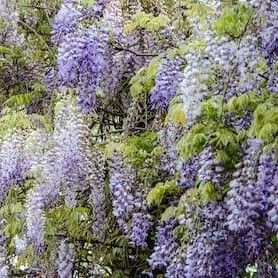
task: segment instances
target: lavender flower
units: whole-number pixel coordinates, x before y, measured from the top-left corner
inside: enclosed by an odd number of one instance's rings
[[[45,223],[44,210],[44,200],[42,195],[41,194],[40,190],[34,190],[30,191],[29,193],[26,200],[26,213],[27,233],[27,237],[28,241],[32,243],[38,251],[42,251],[44,247],[44,227]]]
[[[266,14],[266,24],[264,28],[263,28],[261,32],[261,36],[263,41],[263,47],[267,57],[270,63],[274,62],[278,57],[278,9],[278,5],[277,1],[269,1],[268,8]]]
[[[105,160],[102,153],[96,150],[93,154],[93,159],[89,175],[91,192],[90,201],[92,208],[93,217],[92,218],[92,226],[95,239],[103,240],[105,238],[106,226],[106,219],[105,194],[104,190],[105,168]]]
[[[199,165],[199,161],[198,156],[195,156],[182,163],[180,167],[180,175],[181,177],[180,182],[179,184],[182,188],[187,189],[191,188],[195,186],[197,180],[197,176]]]
[[[74,33],[77,29],[80,19],[82,15],[80,11],[71,3],[66,3],[68,4],[63,4],[58,12],[54,18],[52,25],[52,42],[56,45],[58,45],[63,42],[64,38],[69,34],[70,34]]]
[[[131,232],[129,236],[130,242],[134,246],[142,248],[142,249],[147,247],[147,239],[149,232],[152,227],[151,217],[149,214],[141,213],[133,213],[132,218],[132,225]]]
[[[267,213],[268,218],[267,221],[268,226],[274,231],[278,231],[278,204],[277,200],[278,188],[278,168],[277,159],[274,152],[265,153],[260,156],[258,171],[258,178],[257,185],[261,191],[262,197],[261,205],[262,207],[262,212]]]
[[[165,176],[172,176],[176,173],[178,161],[177,153],[176,149],[175,144],[177,141],[181,132],[180,128],[176,127],[175,125],[169,124],[160,132],[160,140],[162,147],[163,145],[164,151],[162,155],[161,154],[159,169],[161,173]]]
[[[58,66],[59,70],[58,75],[60,84],[64,86],[73,87],[77,86],[78,90],[78,100],[81,110],[85,112],[89,112],[96,106],[96,93],[99,88],[102,79],[105,73],[107,66],[107,62],[105,54],[107,45],[108,35],[107,33],[101,33],[93,28],[85,29],[74,36],[67,36],[59,48],[58,61]]]
[[[56,162],[57,168],[57,174],[59,175],[59,179],[64,185],[66,204],[72,207],[76,204],[75,196],[77,190],[80,190],[84,182],[88,172],[88,159],[90,159],[89,151],[88,132],[87,126],[85,125],[83,116],[78,111],[73,102],[65,100],[60,103],[60,110],[57,108],[54,135],[54,140],[56,145],[55,150],[57,158]]]
[[[25,177],[25,175],[29,168],[29,164],[24,153],[24,144],[25,136],[17,132],[12,132],[5,137],[0,148],[0,201],[4,200],[7,192],[12,186],[17,184],[23,181]]]
[[[184,59],[180,57],[176,57],[175,59],[171,60],[164,60],[162,65],[157,74],[156,79],[156,84],[151,93],[150,101],[152,108],[156,110],[160,110],[164,112],[166,111],[169,105],[171,100],[175,95],[178,87],[183,77],[182,72],[182,68],[184,64]]]
[[[159,226],[157,227],[155,245],[154,250],[150,257],[149,262],[150,266],[151,264],[152,269],[162,270],[162,271],[166,269],[174,258],[175,252],[176,250],[179,246],[178,242],[174,239],[173,231],[177,224],[177,220],[171,219],[166,221],[161,222]]]
[[[198,178],[203,182],[210,182],[216,185],[220,185],[221,179],[221,173],[222,173],[224,169],[217,163],[211,148],[210,146],[202,151],[200,155],[199,162],[200,167],[198,170]]]
[[[116,219],[118,225],[120,229],[126,233],[128,233],[129,227],[128,229],[127,223],[133,211],[134,207],[134,197],[133,192],[135,185],[135,174],[133,169],[128,165],[124,162],[123,158],[119,152],[114,151],[111,157],[110,162],[110,170],[109,174],[110,182],[110,192],[112,199],[113,209],[113,213]]]
[[[62,240],[60,243],[58,253],[57,272],[59,278],[69,278],[73,277],[74,257],[74,246],[66,240]]]
[[[9,270],[7,258],[6,242],[7,238],[4,233],[5,220],[1,218],[0,223],[0,277],[7,278],[9,277]]]
[[[226,231],[209,230],[197,235],[193,242],[187,247],[186,260],[184,270],[184,277],[226,277],[224,278],[237,277],[243,271],[246,262],[243,250],[236,242],[234,238]]]
[[[243,159],[243,165],[238,165],[238,169],[234,174],[235,179],[230,183],[231,189],[229,193],[229,199],[227,202],[230,213],[228,220],[229,228],[233,231],[239,232],[248,230],[254,228],[255,221],[260,218],[260,201],[261,197],[256,186],[256,168],[254,168],[254,162],[259,150],[260,152],[261,144],[258,140],[253,139],[248,141],[248,145],[246,150],[246,154]]]

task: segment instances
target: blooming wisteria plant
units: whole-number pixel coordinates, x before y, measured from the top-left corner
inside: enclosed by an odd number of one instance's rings
[[[235,1],[199,0],[126,1],[118,0],[9,1],[0,0],[0,269],[0,277],[140,277],[195,278],[278,277],[277,240],[278,222],[278,110],[277,82],[278,78],[278,2],[269,0]]]

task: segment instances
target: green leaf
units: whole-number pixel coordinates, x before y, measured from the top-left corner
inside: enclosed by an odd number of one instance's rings
[[[173,195],[179,192],[179,188],[177,187],[175,179],[164,183],[158,183],[149,193],[147,197],[147,201],[149,205],[154,205],[158,206],[161,204],[165,197]]]
[[[228,35],[234,38],[238,38],[243,35],[243,34],[246,30],[246,28],[251,19],[253,14],[253,10],[249,7],[243,4],[235,4],[237,5],[231,4],[233,5],[228,6],[224,9],[223,13],[218,20],[214,23],[214,27],[218,35]]]
[[[139,11],[141,12],[138,12],[133,16],[131,21],[126,24],[125,29],[127,32],[131,32],[138,28],[143,28],[153,33],[158,31],[162,28],[167,26],[170,22],[169,16],[161,14],[157,16],[152,15],[151,13],[147,13],[143,11]]]
[[[182,103],[175,103],[172,105],[170,105],[169,110],[166,117],[165,121],[169,123],[172,123],[177,126],[184,127],[185,127],[186,123],[186,114]]]
[[[169,207],[165,210],[161,216],[161,220],[167,220],[173,218],[177,217],[176,216],[177,211],[177,207],[171,206]]]
[[[200,185],[200,189],[201,197],[204,203],[213,202],[211,201],[216,201],[218,196],[215,186],[212,183],[208,182],[209,183],[202,184]]]

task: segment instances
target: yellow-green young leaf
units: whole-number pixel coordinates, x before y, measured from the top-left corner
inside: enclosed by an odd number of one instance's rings
[[[166,189],[163,183],[159,183],[149,192],[147,197],[147,201],[149,205],[155,205],[159,206],[161,203],[166,193]]]
[[[207,5],[199,2],[201,1],[189,0],[181,0],[181,3],[187,7],[187,15],[195,19],[199,19],[200,22],[203,23],[207,17],[208,16],[213,13],[213,9]]]
[[[271,104],[260,104],[255,111],[254,115],[254,119],[252,125],[250,129],[250,135],[258,138],[262,140],[267,144],[273,143],[276,138],[278,134],[278,109],[274,103],[271,108]]]
[[[21,233],[23,229],[24,225],[24,219],[17,217],[10,217],[9,219],[8,217],[7,223],[5,229],[6,232],[9,237],[13,237],[17,234]]]
[[[167,181],[164,183],[158,183],[149,193],[147,197],[147,201],[149,205],[155,205],[159,206],[162,202],[166,196],[170,196],[175,194],[179,192],[179,188],[178,188],[175,180],[170,180],[172,181]]]
[[[208,182],[208,183],[203,184],[200,185],[200,189],[201,197],[204,203],[208,203],[209,202],[214,201],[216,200],[218,195],[215,187],[212,183]]]
[[[10,54],[12,51],[12,49],[3,45],[0,45],[0,54]]]
[[[215,132],[216,140],[215,138],[216,144],[216,146],[221,147],[226,147],[230,144],[235,144],[236,142],[237,137],[235,136],[238,134],[233,133],[233,132],[226,128],[220,128]]]
[[[199,39],[194,39],[189,41],[186,46],[186,49],[188,49],[192,51],[192,50],[195,51],[200,54],[205,50],[206,46],[206,42],[204,40],[197,38]]]
[[[161,14],[157,16],[155,16],[149,13],[146,13],[142,11],[140,11],[135,14],[132,18],[132,20],[125,25],[125,29],[127,32],[131,32],[138,28],[143,28],[148,30],[152,32],[156,32],[160,30],[162,28],[168,25],[170,21],[169,17]]]
[[[130,92],[132,97],[135,98],[141,95],[144,91],[144,87],[142,83],[141,84],[141,79],[140,81],[132,84],[130,88]]]
[[[232,37],[237,38],[243,35],[243,34],[246,30],[246,28],[251,19],[253,14],[253,10],[249,7],[244,5],[245,4],[231,4],[224,9],[223,13],[220,17],[215,23],[214,25],[215,29],[219,36],[220,35],[229,35]]]
[[[268,69],[267,61],[265,59],[261,59],[256,66],[256,71],[261,74],[265,73]]]
[[[29,244],[22,254],[17,257],[16,264],[17,267],[28,266],[33,264],[34,260],[34,254],[35,254],[33,245]]]
[[[197,124],[197,125],[193,127],[189,133],[184,135],[180,140],[177,145],[177,149],[180,155],[183,159],[187,159],[196,154],[200,152],[207,141],[208,139],[208,127],[202,124]]]
[[[216,160],[221,163],[223,164],[227,163],[230,159],[230,158],[226,152],[224,151],[226,150],[218,150],[216,154]]]
[[[80,3],[83,7],[87,8],[91,6],[95,3],[95,0],[81,0]]]
[[[36,93],[24,93],[20,94],[14,95],[7,99],[4,103],[4,105],[10,107],[14,107],[25,106],[29,104],[34,100],[36,99],[37,95]]]
[[[165,121],[168,122],[172,123],[178,126],[185,127],[186,123],[186,114],[184,109],[182,103],[176,103],[172,105],[171,105],[167,114]]]
[[[28,115],[23,111],[18,111],[6,110],[6,114],[4,111],[4,117],[3,115],[0,119],[0,139],[1,139],[11,132],[11,131],[15,129],[19,130],[19,129],[23,130],[27,130],[31,128],[32,124]]]
[[[202,106],[202,113],[207,119],[211,119],[213,120],[217,119],[219,111],[219,105],[215,102],[217,101],[211,100],[207,100],[209,101],[205,101]]]
[[[173,218],[177,217],[176,216],[177,211],[177,207],[171,206],[169,207],[165,210],[161,216],[161,220],[167,220]]]
[[[276,137],[278,133],[278,124],[266,123],[260,130],[257,135],[257,137],[261,139],[267,143],[268,143],[274,140]]]
[[[150,90],[154,87],[155,83],[155,79],[158,68],[160,64],[161,58],[160,56],[153,58],[149,64],[146,68],[142,68],[138,71],[134,77],[132,77],[129,83],[130,85],[130,93],[132,97],[132,98],[139,99],[143,97],[150,92]]]

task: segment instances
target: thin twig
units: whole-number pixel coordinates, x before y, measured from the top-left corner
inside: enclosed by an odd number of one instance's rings
[[[126,48],[122,46],[115,46],[114,44],[114,49],[117,50],[122,51],[126,51],[131,53],[137,56],[143,56],[152,57],[156,57],[160,54],[154,53],[149,53],[139,52],[132,50],[128,48]]]
[[[52,51],[51,49],[44,39],[43,38],[36,30],[26,23],[24,21],[20,20],[19,19],[19,23],[23,25],[25,27],[30,31],[33,33],[41,40],[48,50],[51,56],[54,57],[54,54],[53,56]]]
[[[40,9],[45,10],[56,11],[56,9],[47,7],[44,7],[32,5],[22,5],[24,6],[20,6],[24,8],[29,8]]]

